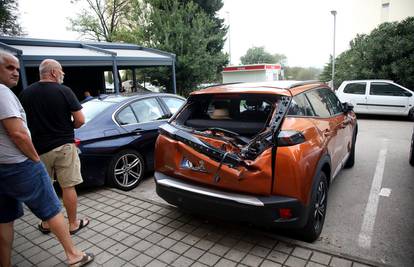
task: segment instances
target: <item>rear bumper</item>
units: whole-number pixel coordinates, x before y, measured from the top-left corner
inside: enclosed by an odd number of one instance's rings
[[[155,172],[156,190],[157,194],[166,201],[171,204],[190,211],[201,214],[226,219],[249,222],[260,225],[284,227],[291,228],[300,228],[304,226],[307,220],[309,208],[294,198],[278,196],[258,196],[228,192],[210,188],[171,177],[163,174],[159,172]],[[292,217],[288,219],[280,218],[279,211],[280,208],[287,208],[291,209]]]

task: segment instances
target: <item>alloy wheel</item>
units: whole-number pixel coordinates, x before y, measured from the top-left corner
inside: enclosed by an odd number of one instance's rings
[[[314,228],[317,233],[320,229],[322,227],[326,211],[327,195],[326,184],[322,181],[320,181],[317,189],[314,213]]]
[[[141,159],[137,155],[130,153],[123,155],[116,161],[114,171],[114,179],[116,183],[120,186],[124,188],[128,188],[133,186],[138,183],[142,175],[143,167],[143,163]]]

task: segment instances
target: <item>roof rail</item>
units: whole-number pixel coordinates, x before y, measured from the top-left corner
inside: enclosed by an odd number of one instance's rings
[[[219,86],[228,85],[239,84],[244,82],[230,82],[228,83],[221,83],[213,84],[199,89],[203,89]]]
[[[290,89],[295,87],[305,85],[319,83],[324,83],[318,80],[309,80],[307,81],[302,81],[292,84],[287,88],[285,89]]]

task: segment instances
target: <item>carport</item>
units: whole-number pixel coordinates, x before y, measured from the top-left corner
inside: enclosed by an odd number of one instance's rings
[[[132,44],[99,42],[67,41],[23,38],[17,37],[8,37],[0,36],[0,49],[12,53],[19,59],[21,67],[21,77],[18,86],[13,90],[17,93],[25,88],[30,84],[38,80],[38,67],[42,60],[49,58],[55,59],[61,63],[65,72],[65,84],[73,89],[79,98],[85,89],[93,92],[99,94],[102,87],[105,87],[105,82],[104,71],[111,71],[113,79],[114,93],[119,94],[120,90],[119,69],[132,70],[132,76],[133,84],[137,84],[136,75],[136,68],[166,66],[171,68],[171,81],[170,92],[176,93],[175,62],[175,55],[173,54]]]

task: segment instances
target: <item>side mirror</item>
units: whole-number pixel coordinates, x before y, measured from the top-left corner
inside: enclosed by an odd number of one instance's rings
[[[343,112],[347,113],[351,111],[353,111],[354,107],[351,103],[345,102],[346,103],[342,103],[343,111]]]

